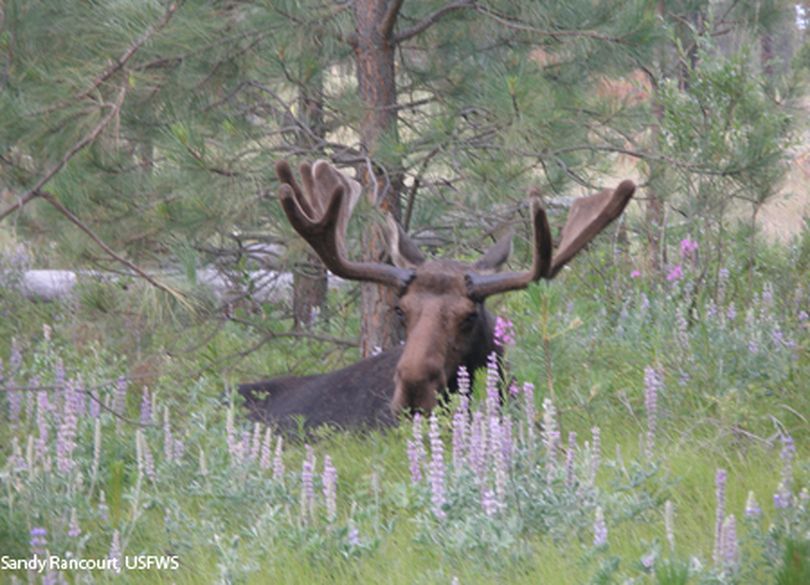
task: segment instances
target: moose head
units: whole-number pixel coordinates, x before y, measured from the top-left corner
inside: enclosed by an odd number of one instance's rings
[[[302,164],[300,168],[302,186],[296,181],[288,162],[277,162],[276,170],[281,183],[279,194],[282,206],[293,228],[305,239],[331,272],[343,279],[374,283],[395,289],[398,296],[397,312],[405,329],[406,340],[391,371],[383,372],[394,389],[389,393],[391,409],[395,412],[405,409],[432,410],[444,389],[455,384],[455,373],[461,364],[483,362],[480,358],[493,349],[491,316],[484,310],[483,301],[491,295],[522,289],[534,281],[551,278],[613,220],[621,214],[636,188],[632,181],[625,180],[617,188],[576,200],[572,207],[555,252],[545,211],[536,193],[529,195],[533,233],[533,255],[531,267],[523,272],[498,272],[511,252],[511,233],[500,239],[476,262],[469,264],[447,259],[426,259],[393,218],[387,218],[392,265],[378,262],[354,262],[347,257],[345,241],[346,226],[360,193],[360,185],[325,161],[319,160],[312,165]]]

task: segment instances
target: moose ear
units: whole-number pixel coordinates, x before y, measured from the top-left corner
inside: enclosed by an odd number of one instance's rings
[[[390,213],[386,215],[386,223],[388,234],[389,251],[391,255],[394,265],[400,268],[410,269],[414,269],[424,262],[425,258],[416,245],[408,236],[403,229]]]
[[[480,274],[485,274],[498,272],[503,266],[508,259],[512,251],[512,241],[514,234],[514,230],[510,229],[496,241],[496,242],[473,266],[474,270]]]

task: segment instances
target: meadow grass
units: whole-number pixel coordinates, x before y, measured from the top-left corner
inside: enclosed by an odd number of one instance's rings
[[[455,468],[451,462],[456,398],[437,415],[443,445],[445,520],[435,512],[432,448],[425,439],[420,482],[412,481],[407,444],[414,437],[410,419],[394,429],[348,433],[324,428],[310,436],[284,437],[281,476],[237,403],[229,401],[229,388],[255,371],[315,371],[352,360],[353,351],[322,354],[327,345],[284,340],[264,346],[235,366],[227,356],[258,339],[230,323],[209,338],[191,321],[155,326],[136,343],[115,314],[104,324],[88,321],[94,306],[26,306],[7,290],[0,297],[9,319],[0,325],[5,394],[0,413],[0,552],[19,558],[31,556],[34,529],[45,528],[49,554],[108,557],[116,532],[126,555],[178,555],[178,571],[73,572],[45,575],[0,570],[0,582],[35,582],[230,583],[626,583],[672,585],[679,583],[802,583],[810,535],[810,504],[800,494],[810,483],[810,362],[808,356],[808,243],[785,250],[767,250],[768,269],[750,274],[739,265],[710,285],[704,275],[723,266],[688,264],[683,278],[670,282],[631,276],[626,264],[589,275],[573,274],[494,303],[491,309],[513,321],[517,344],[506,348],[506,380],[533,383],[536,418],[529,423],[520,397],[508,398],[493,430],[510,419],[509,464],[499,464],[494,446],[487,452],[484,476],[470,472],[472,458]],[[726,470],[725,513],[736,517],[736,561],[714,562],[717,469]],[[179,339],[204,340],[194,352],[160,356],[160,367],[148,370],[149,400],[143,401],[143,380],[132,376],[147,349],[178,347]],[[785,475],[784,447],[787,436],[795,442],[789,509],[775,509],[773,497]],[[337,518],[327,519],[321,469],[327,453],[337,469]],[[305,443],[315,450],[314,513],[303,513]],[[544,399],[553,398],[560,443],[555,460],[545,441]],[[488,485],[497,491],[499,468],[505,491],[494,515],[484,511],[481,495]],[[566,485],[564,462],[569,431],[577,434],[574,485]],[[471,408],[488,416],[486,376],[481,372],[473,388]],[[594,511],[602,507],[608,532],[605,546],[594,546]],[[601,430],[601,466],[591,482],[593,426]],[[343,335],[354,326],[352,315],[322,325],[328,334]],[[754,492],[763,512],[758,520],[744,517],[749,492]],[[666,501],[674,506],[674,550],[664,527]],[[652,416],[646,375],[660,378]],[[788,553],[799,560],[793,569],[782,561]],[[549,459],[556,461],[553,476],[546,474]],[[71,533],[74,513],[80,534]],[[119,387],[118,376],[132,377]]]

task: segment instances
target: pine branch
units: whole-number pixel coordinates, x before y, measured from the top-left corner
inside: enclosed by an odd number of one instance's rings
[[[0,212],[0,222],[6,217],[24,206],[34,199],[41,195],[41,189],[80,151],[95,141],[103,130],[119,113],[126,94],[126,85],[124,85],[119,92],[118,96],[109,113],[87,134],[83,137],[68,150],[59,162],[49,169],[25,194],[18,198],[17,202]]]
[[[443,7],[437,10],[420,21],[416,24],[398,33],[394,38],[394,43],[400,43],[409,39],[423,32],[437,22],[446,15],[455,11],[466,8],[478,8],[473,0],[459,0]]]
[[[34,115],[49,113],[62,108],[73,102],[79,101],[87,97],[112,76],[126,65],[126,64],[151,37],[165,27],[178,8],[178,2],[172,2],[167,8],[162,18],[150,27],[127,48],[121,56],[111,62],[109,66],[96,77],[88,88],[69,99],[57,103],[35,113]]]
[[[392,32],[396,22],[396,20],[404,0],[390,0],[380,25],[380,34],[383,39],[388,39]]]

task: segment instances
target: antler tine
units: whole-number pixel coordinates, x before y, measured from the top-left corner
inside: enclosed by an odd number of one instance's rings
[[[517,273],[507,273],[490,275],[468,274],[468,282],[471,296],[482,299],[493,294],[524,288],[531,282],[544,278],[551,279],[580,251],[616,218],[620,216],[635,191],[635,184],[629,180],[625,180],[614,190],[607,189],[597,194],[579,199],[573,204],[562,233],[561,243],[552,260],[552,243],[546,215],[537,197],[533,195],[531,205],[532,209],[534,233],[534,249],[532,267],[529,271]]]
[[[494,294],[525,288],[530,283],[546,276],[551,265],[552,241],[547,218],[537,191],[533,190],[530,194],[530,207],[532,215],[533,233],[534,244],[532,266],[530,270],[525,272],[512,272],[487,275],[473,273],[467,274],[468,286],[471,297],[482,299]]]
[[[279,161],[276,165],[276,172],[282,184],[278,190],[281,203],[291,225],[309,244],[322,260],[328,269],[338,276],[349,280],[366,281],[398,288],[404,288],[414,275],[412,271],[377,262],[354,262],[347,259],[344,241],[346,224],[353,205],[351,187],[346,177],[336,169],[324,161],[319,161],[312,167],[306,164],[301,166],[302,176],[306,193],[299,187],[287,162]]]

